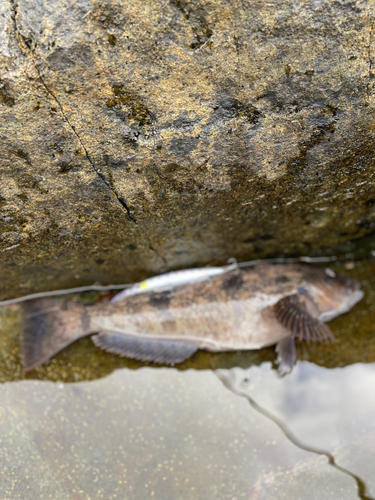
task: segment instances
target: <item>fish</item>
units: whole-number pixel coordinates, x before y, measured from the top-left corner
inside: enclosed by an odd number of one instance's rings
[[[278,371],[282,377],[290,372],[296,362],[295,340],[310,342],[335,340],[334,334],[325,323],[337,316],[348,311],[364,297],[359,283],[330,269],[300,263],[290,264],[276,264],[262,263],[251,267],[236,267],[229,271],[203,280],[184,283],[167,290],[133,294],[116,302],[108,300],[90,305],[59,298],[44,298],[23,302],[23,330],[21,338],[21,351],[24,370],[29,371],[47,361],[65,347],[81,337],[93,334],[92,339],[96,346],[108,352],[134,359],[172,365],[185,361],[199,349],[215,352],[259,349],[276,344]]]

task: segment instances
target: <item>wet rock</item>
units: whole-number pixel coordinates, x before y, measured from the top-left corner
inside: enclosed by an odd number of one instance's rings
[[[371,232],[375,226],[372,181],[374,170],[374,99],[373,95],[374,13],[372,4],[348,2],[303,4],[299,1],[264,3],[182,1],[84,2],[52,1],[4,0],[0,6],[0,160],[1,296],[13,296],[25,292],[91,282],[131,281],[172,268],[223,261],[232,256],[243,259],[283,253],[306,254],[317,248],[334,246]]]

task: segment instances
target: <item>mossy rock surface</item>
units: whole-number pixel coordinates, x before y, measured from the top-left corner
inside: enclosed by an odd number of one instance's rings
[[[96,2],[2,0],[0,7],[0,270],[1,276],[0,295],[4,298],[28,292],[95,282],[129,282],[170,269],[224,262],[231,256],[240,260],[284,254],[310,254],[320,248],[335,246],[370,233],[375,228],[374,159],[375,150],[373,74],[375,40],[373,33],[375,18],[372,2],[257,2],[124,0]]]

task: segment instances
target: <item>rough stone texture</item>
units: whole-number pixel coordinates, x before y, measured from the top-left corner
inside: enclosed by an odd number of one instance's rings
[[[97,1],[83,0],[2,0],[0,7],[0,219],[1,231],[0,248],[1,296],[14,296],[23,292],[92,282],[131,281],[172,268],[224,261],[233,255],[240,260],[283,253],[309,254],[316,248],[333,246],[371,232],[375,224],[375,197],[373,187],[375,145],[373,77],[375,5],[373,1],[291,0],[270,1],[136,0]]]

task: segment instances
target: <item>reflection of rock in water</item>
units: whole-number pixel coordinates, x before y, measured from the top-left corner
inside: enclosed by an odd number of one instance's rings
[[[368,452],[373,449],[369,443],[375,442],[375,428],[374,424],[375,404],[373,400],[368,404],[367,399],[373,391],[375,379],[375,365],[366,366],[356,365],[345,370],[328,371],[306,363],[299,363],[296,374],[289,380],[277,380],[272,372],[260,369],[247,369],[216,370],[216,374],[226,388],[236,395],[246,399],[252,408],[274,423],[294,445],[301,449],[326,457],[330,466],[353,479],[357,485],[359,498],[363,500],[374,500],[368,495],[366,485],[361,477],[366,477],[371,488],[375,493],[375,483],[373,479],[373,463],[368,467]],[[355,410],[342,412],[343,396],[345,409],[354,405]],[[363,394],[358,394],[357,386],[364,384]],[[299,433],[301,440],[290,430],[293,426]],[[335,449],[334,454],[320,447]],[[264,478],[258,482],[257,489],[265,482]],[[267,408],[258,402],[267,403]],[[344,467],[344,462],[349,469]],[[301,397],[301,391],[305,397]]]
[[[327,466],[325,459],[300,449],[293,445],[274,424],[252,409],[245,400],[227,391],[211,371],[178,371],[174,369],[147,369],[137,371],[121,370],[102,380],[73,384],[60,384],[32,381],[0,385],[0,437],[2,445],[0,449],[0,496],[25,499],[46,498],[51,495],[58,500],[73,498],[114,500],[120,498],[131,500],[154,498],[158,500],[173,499],[206,500],[279,498],[280,490],[288,498],[352,500],[356,494],[356,485],[352,479]],[[261,388],[265,395],[272,386],[273,374],[267,367],[250,371],[251,379],[266,382]],[[300,370],[290,378],[300,382]],[[284,382],[274,378],[278,387]]]

